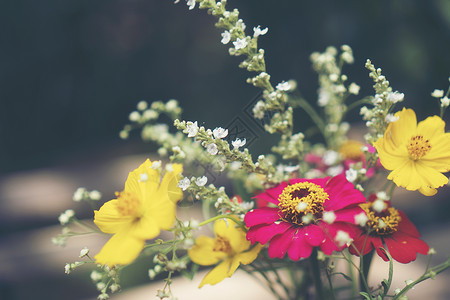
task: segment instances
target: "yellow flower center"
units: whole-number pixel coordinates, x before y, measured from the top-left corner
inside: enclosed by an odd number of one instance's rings
[[[363,153],[360,148],[364,145],[361,142],[353,140],[349,140],[342,144],[342,145],[339,149],[339,151],[343,156],[345,159],[356,160],[360,160]]]
[[[431,145],[428,139],[423,139],[425,138],[421,135],[417,135],[412,137],[407,145],[407,149],[409,154],[412,159],[417,160],[424,156],[431,148]]]
[[[324,202],[329,199],[329,195],[318,185],[308,182],[300,182],[286,187],[279,196],[279,207],[281,211],[280,218],[285,221],[302,226],[319,220],[322,216]]]
[[[369,220],[368,220],[367,224],[368,228],[372,230],[377,235],[388,235],[393,233],[397,231],[398,225],[400,223],[401,219],[397,209],[390,207],[386,209],[381,212],[377,212],[372,209],[373,203],[365,203],[360,205],[366,213]]]
[[[117,199],[118,201],[116,205],[117,210],[121,216],[128,216],[137,217],[137,219],[140,215],[141,204],[139,199],[137,195],[135,193],[125,192],[127,191],[123,191],[121,192],[116,192]]]
[[[214,241],[213,250],[213,251],[218,252],[224,252],[229,254],[233,251],[232,250],[229,240],[223,237],[219,236],[217,236]]]

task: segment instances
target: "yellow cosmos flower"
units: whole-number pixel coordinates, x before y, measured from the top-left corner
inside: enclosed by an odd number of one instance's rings
[[[175,220],[176,204],[182,197],[182,192],[178,185],[179,175],[182,171],[182,165],[174,164],[166,167],[166,173],[161,181],[161,173],[152,167],[152,162],[147,159],[143,164],[129,174],[123,191],[116,193],[117,199],[106,202],[98,211],[94,211],[95,215],[94,222],[105,233],[114,234],[95,257],[97,263],[112,266],[118,264],[124,265],[133,262],[144,247],[146,240],[158,236],[161,230],[167,230],[171,228]]]
[[[404,109],[394,115],[399,118],[397,121],[390,123],[383,137],[378,139],[375,144],[382,165],[387,169],[392,171],[388,176],[388,180],[393,180],[396,184],[409,190],[418,190],[423,194],[429,196],[433,195],[437,192],[436,188],[443,186],[448,182],[448,178],[441,173],[450,171],[450,133],[445,133],[445,123],[439,116],[432,116],[417,124],[416,116],[414,110],[402,108]]]
[[[251,248],[251,243],[246,238],[246,233],[232,221],[222,219],[215,222],[214,227],[215,238],[204,236],[197,237],[195,245],[187,252],[192,261],[200,265],[213,265],[218,264],[216,267],[206,274],[199,286],[200,287],[206,284],[213,285],[220,282],[227,277],[230,277],[241,264],[247,265],[254,261],[259,253],[263,246],[258,244]]]

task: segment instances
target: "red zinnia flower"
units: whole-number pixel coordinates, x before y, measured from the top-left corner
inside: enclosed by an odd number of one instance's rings
[[[408,263],[415,260],[418,253],[425,255],[428,253],[429,249],[428,245],[420,239],[420,235],[413,223],[407,217],[403,212],[390,206],[389,202],[384,202],[385,206],[379,204],[381,200],[374,195],[370,195],[368,203],[361,205],[369,218],[365,227],[360,227],[358,236],[353,242],[353,246],[349,247],[350,254],[359,255],[365,255],[374,249],[383,260],[388,261],[388,258],[381,248],[387,249],[394,260],[403,263]]]
[[[247,239],[254,243],[258,242],[262,244],[269,242],[268,252],[270,257],[282,258],[287,253],[292,260],[309,257],[314,247],[319,247],[325,254],[330,255],[334,250],[343,250],[355,235],[356,225],[355,216],[364,212],[358,205],[366,201],[362,193],[354,188],[352,184],[346,180],[344,174],[332,178],[328,177],[320,179],[292,179],[288,182],[284,182],[275,187],[266,190],[254,198],[266,200],[276,205],[276,207],[266,207],[250,210],[245,217],[245,222],[249,230],[247,234]]]

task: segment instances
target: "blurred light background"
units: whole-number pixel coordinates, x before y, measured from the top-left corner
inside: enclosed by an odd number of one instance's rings
[[[220,43],[220,31],[213,26],[214,18],[202,10],[189,11],[183,1],[176,5],[170,0],[0,0],[0,299],[85,299],[96,295],[95,288],[90,284],[87,271],[68,277],[63,272],[65,260],[74,261],[83,245],[75,243],[63,252],[50,244],[49,239],[58,232],[57,217],[61,211],[75,206],[82,217],[92,217],[92,210],[71,203],[72,192],[79,186],[100,190],[107,199],[122,188],[127,172],[136,166],[143,157],[156,149],[152,146],[140,143],[137,134],[126,141],[119,140],[118,135],[138,101],[168,100],[172,98],[179,100],[186,120],[196,120],[210,128],[226,125],[256,97],[259,91],[244,82],[250,74],[236,67],[242,58],[228,56],[228,47]],[[446,0],[413,1],[405,0],[357,0],[339,1],[327,0],[311,1],[229,0],[228,8],[239,8],[249,34],[255,26],[269,27],[269,34],[259,39],[259,45],[266,50],[266,62],[274,84],[283,80],[296,79],[303,95],[312,102],[316,102],[317,80],[308,57],[314,51],[323,51],[328,46],[351,45],[356,63],[343,69],[350,79],[361,86],[360,95],[373,95],[372,84],[364,65],[367,58],[381,68],[395,90],[405,93],[405,105],[415,109],[420,120],[439,111],[438,101],[429,95],[435,89],[448,89],[450,72],[450,2]],[[419,228],[432,233],[435,228],[450,228],[448,192],[441,191],[423,207],[424,197],[409,193],[403,198],[416,197],[406,207]],[[261,131],[252,147],[256,153],[266,151],[273,137],[268,137]],[[311,121],[298,112],[295,126],[300,130]],[[141,282],[130,280],[129,286],[146,281],[144,267],[140,272]],[[349,121],[357,122],[358,112],[354,110]]]

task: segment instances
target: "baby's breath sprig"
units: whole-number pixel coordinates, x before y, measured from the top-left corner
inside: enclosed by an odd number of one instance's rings
[[[182,130],[189,137],[195,137],[195,140],[200,142],[202,146],[206,149],[210,155],[220,155],[224,157],[227,163],[240,162],[243,169],[250,173],[257,173],[266,175],[270,179],[275,170],[271,162],[260,158],[255,164],[247,148],[242,151],[238,150],[243,143],[241,140],[233,142],[233,149],[230,149],[230,146],[228,142],[222,138],[215,135],[213,131],[202,126],[198,127],[197,122],[185,121],[179,121],[178,119],[174,121],[174,125],[178,130]]]
[[[403,93],[393,92],[389,82],[384,75],[381,74],[381,69],[374,66],[370,60],[367,60],[365,67],[370,71],[369,77],[373,79],[374,83],[375,95],[372,99],[373,108],[362,107],[360,113],[366,121],[366,125],[370,132],[365,136],[366,140],[369,144],[373,144],[378,138],[382,137],[389,123],[397,120],[391,112],[394,105],[398,102],[403,101],[404,95]]]
[[[440,116],[442,119],[446,110],[450,104],[450,85],[446,92],[444,96],[444,90],[435,89],[431,94],[432,97],[439,99],[440,103]],[[450,82],[450,78],[449,76],[449,80]]]

